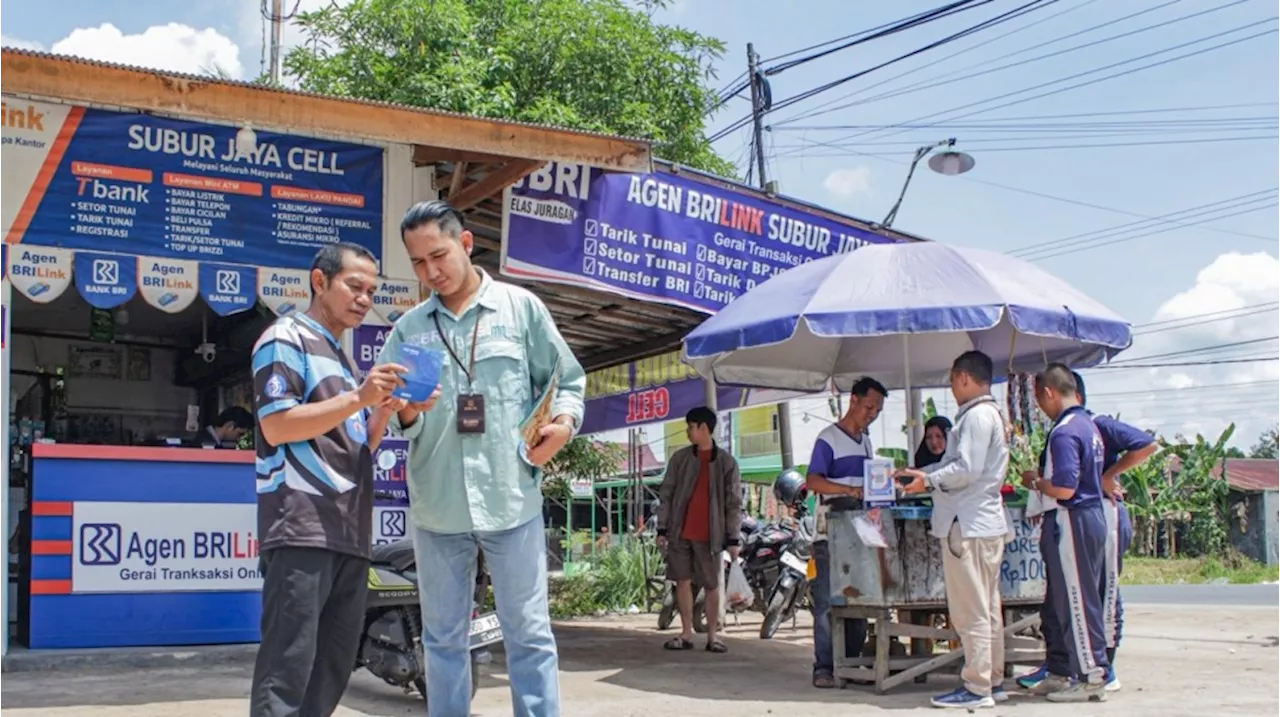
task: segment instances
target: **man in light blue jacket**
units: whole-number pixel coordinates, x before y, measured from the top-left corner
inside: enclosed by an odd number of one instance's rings
[[[1003,416],[990,392],[993,375],[993,361],[981,351],[968,351],[954,361],[950,378],[952,391],[959,408],[943,459],[924,470],[906,469],[899,473],[913,479],[903,490],[908,493],[930,492],[933,504],[931,532],[941,543],[949,616],[961,640],[965,655],[961,688],[932,699],[933,706],[963,708],[990,707],[1007,697],[1002,687],[1004,668],[1003,620],[999,581],[1004,549],[1010,531],[1001,494],[1009,459]]]
[[[477,549],[482,549],[490,572],[506,648],[514,714],[520,717],[556,717],[560,712],[557,651],[548,613],[546,551],[539,470],[576,434],[583,415],[585,375],[542,301],[525,289],[495,280],[471,263],[472,233],[464,229],[462,215],[445,201],[431,201],[412,206],[401,221],[401,233],[415,274],[434,294],[396,321],[377,362],[395,362],[404,343],[444,351],[436,407],[427,413],[412,404],[393,417],[393,427],[410,440],[408,482],[422,609],[429,717],[454,717],[470,714],[471,685],[469,635]],[[540,429],[525,457],[521,455],[521,425],[558,369],[558,389],[552,400],[551,421]]]

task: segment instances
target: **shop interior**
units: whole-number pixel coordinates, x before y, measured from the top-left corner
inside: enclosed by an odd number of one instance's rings
[[[12,640],[19,617],[19,587],[24,584],[30,553],[30,508],[31,444],[41,441],[85,445],[215,448],[211,427],[222,410],[237,405],[251,410],[252,394],[250,352],[259,335],[276,317],[259,302],[251,310],[220,317],[198,298],[180,313],[167,313],[147,303],[140,294],[114,310],[91,307],[73,286],[48,303],[36,303],[15,290],[10,298],[9,485],[9,633]],[[218,448],[252,448],[251,431],[239,443],[223,442]]]

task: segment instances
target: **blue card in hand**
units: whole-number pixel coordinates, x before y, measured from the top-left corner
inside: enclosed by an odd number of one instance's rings
[[[438,384],[443,362],[443,352],[437,349],[426,348],[410,344],[404,344],[399,347],[398,362],[409,370],[401,376],[405,383],[403,387],[396,388],[392,393],[393,397],[405,399],[413,403],[421,403],[427,400]]]

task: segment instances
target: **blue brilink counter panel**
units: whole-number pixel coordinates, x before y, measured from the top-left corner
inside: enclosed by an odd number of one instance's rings
[[[248,451],[60,445],[44,444],[33,446],[29,639],[31,649],[243,643],[258,641],[261,608],[253,453]]]

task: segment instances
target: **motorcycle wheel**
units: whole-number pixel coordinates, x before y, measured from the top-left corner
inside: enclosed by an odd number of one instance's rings
[[[658,630],[665,630],[669,628],[673,622],[678,611],[674,595],[670,590],[664,599],[661,610],[658,615]]]
[[[785,611],[795,592],[795,585],[785,590],[779,590],[774,592],[765,611],[764,618],[760,632],[760,638],[764,640],[771,639],[776,633],[780,625],[786,616]]]
[[[474,698],[477,693],[480,674],[479,664],[473,660],[471,663],[471,697]],[[414,686],[417,690],[425,703],[429,702],[426,683],[424,677],[420,677],[414,680]]]
[[[693,612],[693,625],[696,633],[703,634],[707,633],[707,625],[705,609],[705,593],[699,592],[695,604]]]

